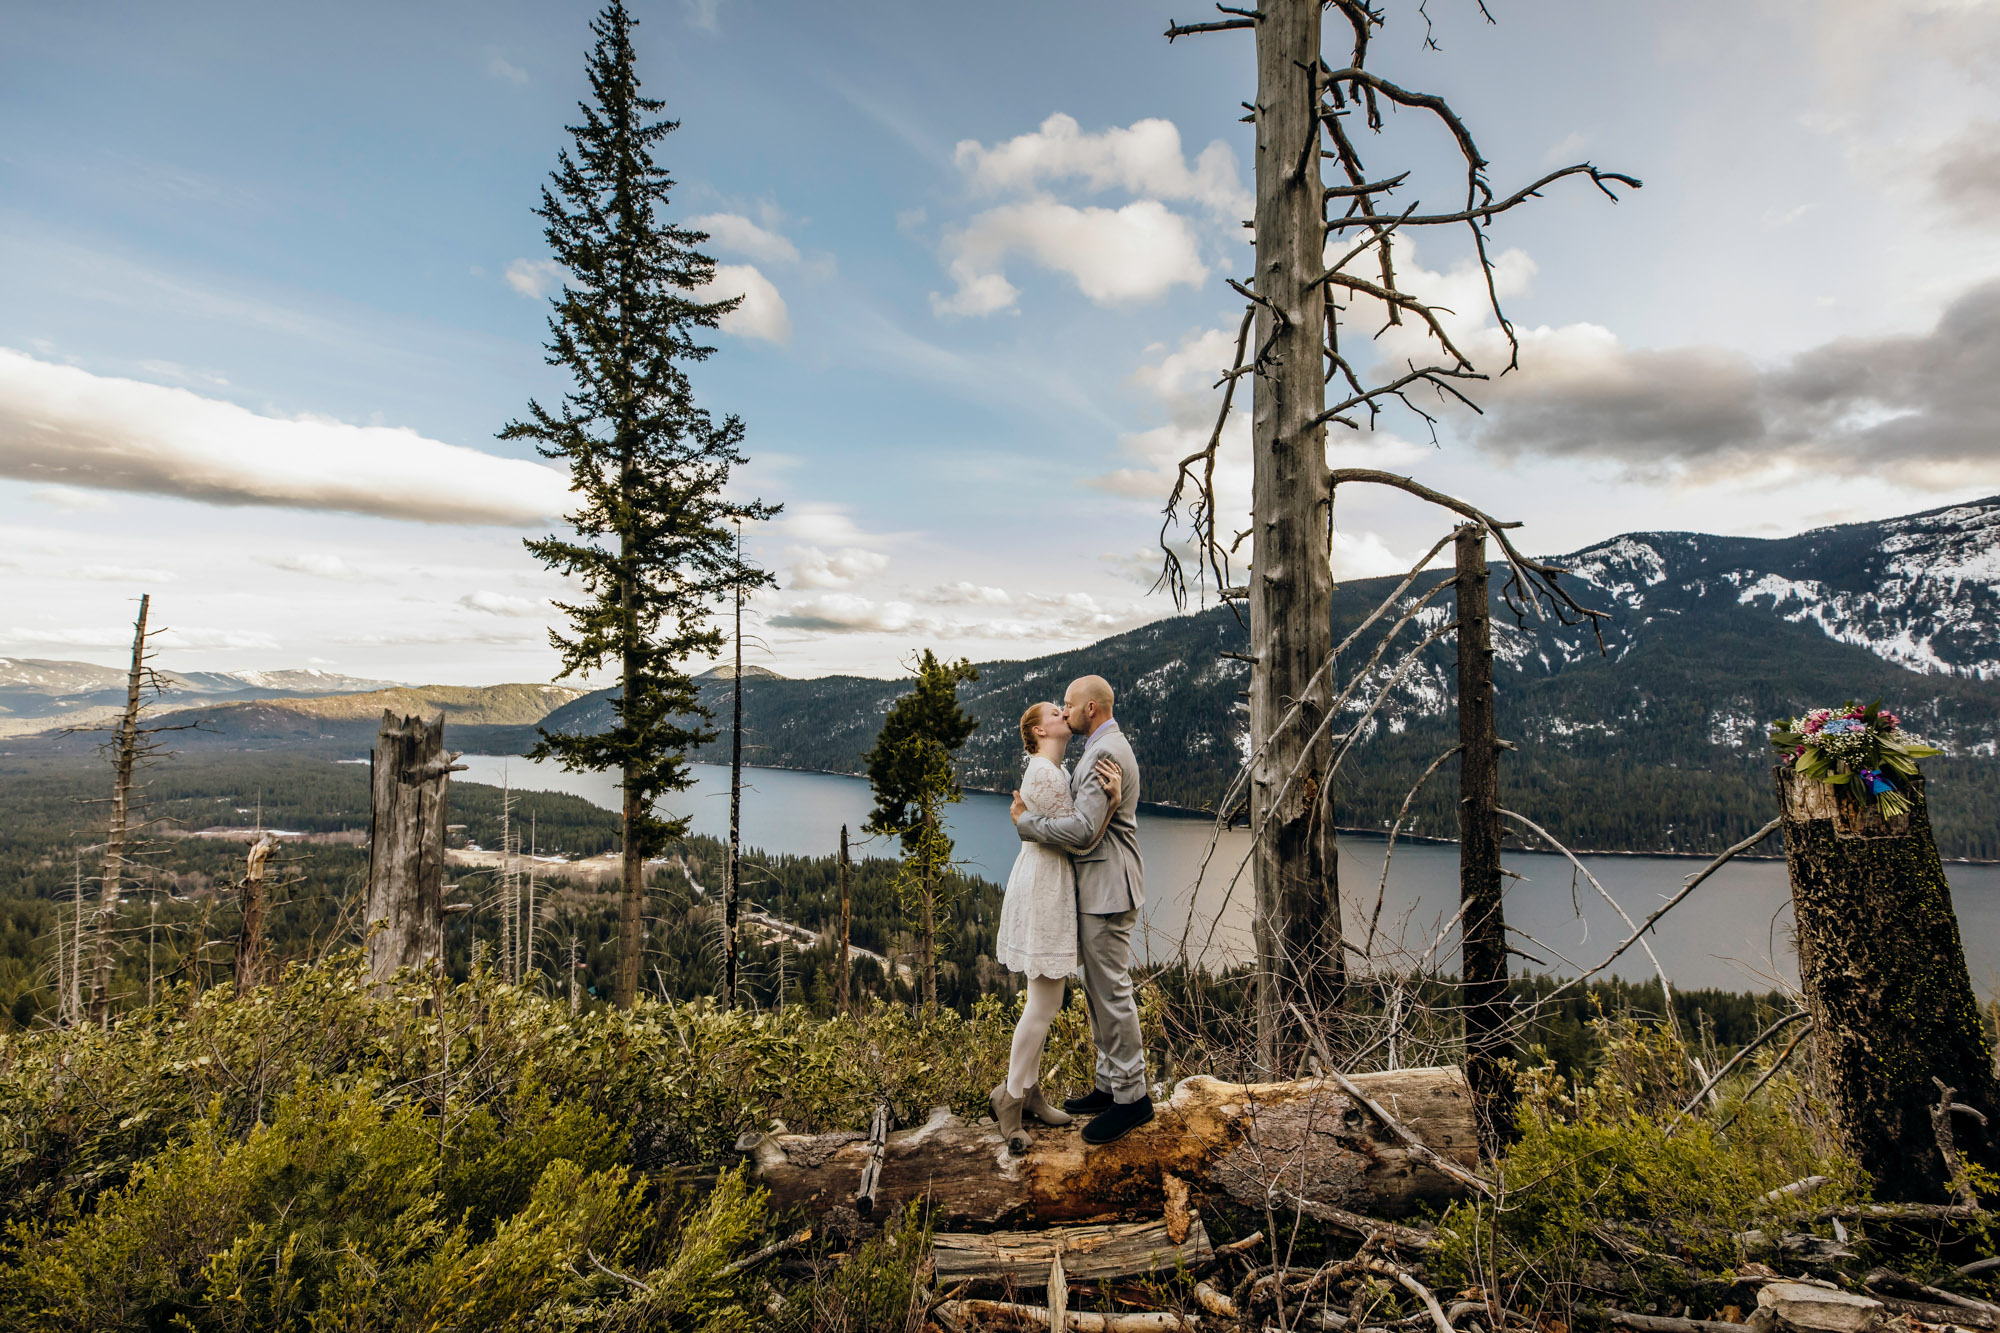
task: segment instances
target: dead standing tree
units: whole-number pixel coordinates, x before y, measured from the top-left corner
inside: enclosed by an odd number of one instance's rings
[[[1405,89],[1366,68],[1371,42],[1386,16],[1362,0],[1270,0],[1255,10],[1221,6],[1223,21],[1168,27],[1167,38],[1247,28],[1255,33],[1258,89],[1248,117],[1256,125],[1255,269],[1249,284],[1231,283],[1249,302],[1215,429],[1205,446],[1181,461],[1162,530],[1163,584],[1184,604],[1191,574],[1167,533],[1184,516],[1191,530],[1194,583],[1249,605],[1251,638],[1249,814],[1256,843],[1253,928],[1258,956],[1257,1042],[1263,1068],[1278,1069],[1287,991],[1318,1007],[1337,998],[1344,982],[1344,939],[1335,867],[1329,760],[1336,739],[1330,729],[1333,493],[1342,480],[1366,480],[1397,486],[1498,531],[1502,526],[1465,504],[1390,473],[1327,467],[1325,427],[1373,428],[1384,408],[1400,404],[1435,428],[1434,414],[1413,400],[1415,390],[1473,407],[1460,386],[1487,378],[1451,337],[1443,317],[1452,313],[1406,288],[1396,265],[1396,239],[1405,229],[1465,227],[1486,279],[1487,304],[1508,348],[1507,371],[1518,365],[1518,342],[1499,300],[1485,229],[1493,219],[1570,175],[1586,177],[1612,199],[1611,181],[1638,188],[1639,180],[1582,163],[1555,171],[1504,198],[1495,195],[1470,129],[1440,96]],[[1414,170],[1376,175],[1365,166],[1355,130],[1382,131],[1387,107],[1417,113],[1443,130],[1464,165],[1463,207],[1424,214],[1419,200],[1395,212],[1390,206]],[[1248,530],[1225,539],[1218,516],[1215,471],[1237,380],[1252,378],[1252,508]],[[1591,617],[1554,583],[1557,571],[1521,557],[1501,536],[1513,574],[1503,592],[1511,605],[1578,621]],[[1343,318],[1364,314],[1418,333],[1427,357],[1377,368],[1341,340]],[[1349,53],[1337,69],[1322,58],[1322,14],[1331,10],[1346,24]],[[1236,552],[1251,540],[1247,583],[1234,583]],[[1323,184],[1324,161],[1333,161],[1340,183]]]
[[[190,729],[189,725],[146,724],[143,720],[148,690],[156,694],[164,687],[149,663],[153,655],[148,643],[157,631],[149,629],[150,595],[142,595],[135,627],[124,708],[105,747],[112,762],[114,779],[100,867],[100,895],[92,929],[88,1021],[99,1024],[108,1022],[114,961],[115,918],[122,893],[138,855],[134,843],[152,823],[135,800],[135,779],[138,769],[160,755],[159,733]],[[81,884],[79,880],[76,933],[73,939],[72,985],[80,985],[82,933]],[[96,728],[70,728],[67,734]]]
[[[401,967],[427,965],[439,956],[442,940],[444,872],[444,840],[449,774],[465,769],[443,746],[443,718],[402,717],[385,710],[376,746],[371,753],[371,820],[367,902],[368,956],[371,980],[385,984]]]
[[[131,799],[134,772],[143,747],[139,722],[148,672],[146,645],[150,595],[142,595],[135,628],[127,685],[127,701],[111,745],[114,774],[114,787],[100,873],[100,901],[94,929],[89,1018],[95,1024],[107,1020],[112,969],[112,929],[124,874],[132,808]]]

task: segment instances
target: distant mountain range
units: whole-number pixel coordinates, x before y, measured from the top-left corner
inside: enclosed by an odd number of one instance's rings
[[[1504,800],[1581,849],[1711,851],[1763,824],[1775,809],[1763,732],[1770,720],[1814,705],[1880,697],[1948,755],[1927,763],[1933,816],[1945,854],[2000,859],[2000,497],[1895,519],[1830,527],[1779,540],[1671,533],[1630,533],[1559,558],[1583,603],[1608,612],[1602,653],[1589,629],[1513,619],[1497,601],[1504,569],[1494,567],[1500,729],[1522,747],[1502,760]],[[1246,667],[1247,632],[1230,609],[1172,617],[1092,645],[1027,661],[985,662],[960,696],[982,723],[959,757],[969,787],[1008,790],[1021,771],[1015,720],[1030,701],[1057,698],[1075,675],[1100,672],[1118,689],[1118,715],[1142,757],[1147,800],[1199,810],[1214,806],[1240,763],[1246,743]],[[170,720],[201,720],[204,731],[178,733],[175,746],[305,749],[346,756],[367,752],[382,708],[446,712],[452,749],[519,754],[539,729],[598,730],[608,721],[610,695],[539,686],[369,688],[378,682],[250,675],[176,678],[216,692]],[[1360,689],[1343,720],[1364,732],[1337,784],[1339,819],[1347,827],[1385,828],[1419,772],[1455,739],[1455,653],[1448,637],[1427,651],[1371,718],[1360,718],[1373,688]],[[854,677],[787,679],[760,668],[744,669],[746,758],[757,765],[858,774],[888,707],[908,682]],[[78,663],[0,663],[0,703],[25,721],[17,697],[101,707],[93,691],[123,690],[123,674]],[[1450,838],[1456,831],[1456,786],[1448,764],[1411,806],[1413,832]],[[1338,588],[1333,619],[1340,635],[1380,604],[1397,580],[1368,578]],[[81,747],[89,738],[16,737],[1,746],[19,753]],[[732,680],[725,669],[701,677],[705,701],[724,719]],[[1448,592],[1419,614],[1403,645],[1450,616]],[[696,756],[727,763],[726,735]],[[1379,686],[1404,651],[1394,648],[1373,674]],[[280,698],[280,677],[319,695]],[[1450,577],[1426,574],[1407,599]]]
[[[303,749],[347,756],[366,753],[372,745],[385,709],[403,715],[444,715],[453,748],[512,752],[533,742],[533,725],[583,692],[573,688],[542,684],[506,684],[490,686],[393,686],[353,692],[290,697],[271,693],[249,699],[222,698],[177,708],[178,691],[149,699],[147,722],[178,727],[169,740],[171,749]],[[71,735],[49,730],[51,721],[22,719],[23,724],[0,748],[15,753],[80,752],[103,742],[100,730]],[[117,706],[80,708],[57,719],[61,726],[106,726],[122,712],[125,685],[121,677]],[[29,726],[41,734],[22,735]]]
[[[125,705],[127,670],[80,662],[0,657],[0,736],[42,731],[53,725],[85,725],[117,715]],[[157,679],[167,688],[152,698],[154,707],[168,709],[196,704],[348,694],[393,688],[393,682],[360,679],[311,669],[237,673],[157,671]]]
[[[1602,653],[1589,629],[1533,622],[1518,626],[1497,600],[1504,570],[1494,567],[1501,733],[1524,747],[1502,763],[1508,802],[1583,847],[1688,851],[1716,848],[1762,824],[1774,810],[1763,732],[1773,718],[1823,703],[1881,697],[1950,755],[1929,764],[1933,812],[1947,855],[2000,856],[2000,497],[1896,519],[1824,528],[1786,539],[1754,539],[1683,533],[1631,533],[1561,557],[1584,604],[1609,612]],[[1095,670],[1118,689],[1118,714],[1144,760],[1146,798],[1192,808],[1212,807],[1242,759],[1248,665],[1222,654],[1247,650],[1247,632],[1229,609],[1163,620],[1087,647],[1028,661],[985,663],[960,695],[982,724],[960,755],[967,786],[1006,790],[1020,773],[1016,720],[1029,701],[1058,697],[1072,677]],[[851,677],[745,681],[746,758],[763,765],[856,774],[902,682]],[[1353,827],[1384,828],[1423,767],[1455,739],[1455,650],[1448,638],[1427,652],[1371,720],[1339,781],[1340,821]],[[1413,806],[1417,833],[1454,836],[1456,791],[1448,766]],[[1350,581],[1336,592],[1335,627],[1342,635],[1387,596],[1396,579]],[[557,709],[543,726],[594,729],[609,715],[604,691]],[[1406,645],[1451,613],[1444,593],[1403,636]],[[706,685],[712,707],[726,701],[727,682]],[[1372,690],[1363,689],[1349,708],[1355,722]],[[726,763],[725,740],[700,757]],[[1392,650],[1375,676],[1384,680],[1400,654]],[[1449,575],[1422,578],[1411,597]]]

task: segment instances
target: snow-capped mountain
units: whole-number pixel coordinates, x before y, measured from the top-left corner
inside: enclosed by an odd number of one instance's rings
[[[1890,520],[1825,527],[1782,539],[1735,538],[1686,533],[1627,534],[1557,560],[1610,599],[1620,613],[1606,637],[1628,641],[1643,626],[1687,614],[1692,606],[1712,597],[1760,609],[1920,673],[2000,679],[2000,496]]]

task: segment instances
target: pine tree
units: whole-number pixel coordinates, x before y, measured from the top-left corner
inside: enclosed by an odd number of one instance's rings
[[[926,649],[915,666],[916,688],[892,704],[877,740],[865,761],[877,805],[865,827],[870,833],[899,835],[905,853],[896,889],[918,937],[918,973],[924,1005],[937,1003],[937,956],[941,918],[949,913],[953,844],[943,825],[942,806],[963,799],[951,757],[979,725],[958,706],[958,683],[979,679],[970,661],[942,662]]]
[[[685,832],[685,820],[661,819],[653,810],[659,797],[691,785],[685,751],[715,738],[684,661],[718,651],[723,641],[710,610],[737,586],[772,582],[768,574],[743,566],[732,542],[731,520],[768,518],[776,507],[723,498],[731,468],[742,461],[743,422],[732,414],[718,422],[696,404],[686,369],[714,351],[698,339],[741,301],[699,299],[716,266],[699,248],[708,236],[664,220],[674,180],[654,159],[654,147],[679,124],[656,118],[665,103],[641,96],[631,35],[636,22],[616,0],[591,25],[597,41],[587,63],[593,101],[586,102],[537,209],[552,254],[568,275],[549,322],[548,363],[570,372],[574,386],[552,410],[531,399],[525,419],[508,424],[500,438],[531,440],[545,457],[567,461],[579,506],[566,517],[575,534],[526,542],[539,561],[580,582],[587,599],[559,604],[568,629],[550,631],[566,677],[615,665],[619,683],[610,726],[597,733],[544,731],[529,757],[557,759],[567,770],[617,770],[621,779],[623,863],[616,1002],[629,1007],[638,994],[645,859]]]

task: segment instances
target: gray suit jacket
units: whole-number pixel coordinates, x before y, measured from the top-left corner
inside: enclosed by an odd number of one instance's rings
[[[1132,748],[1114,719],[1103,724],[1090,738],[1072,773],[1071,790],[1075,814],[1061,818],[1024,813],[1016,823],[1020,839],[1059,847],[1072,854],[1077,875],[1078,911],[1090,915],[1112,915],[1139,908],[1144,902],[1142,861],[1137,839],[1136,812],[1140,796],[1140,773]],[[1097,831],[1105,825],[1109,794],[1091,771],[1099,757],[1114,760],[1122,771],[1122,797],[1101,840]]]

